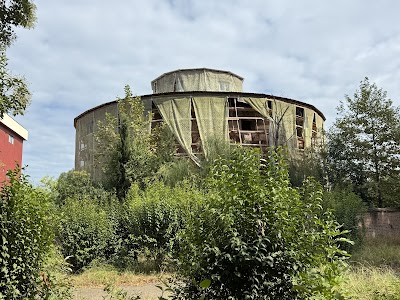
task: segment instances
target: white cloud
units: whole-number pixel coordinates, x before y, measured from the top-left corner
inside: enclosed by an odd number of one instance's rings
[[[237,0],[233,1],[155,0],[142,1],[66,0],[53,1],[43,0],[37,2],[38,22],[34,30],[18,30],[18,40],[9,51],[10,67],[15,73],[24,75],[31,84],[33,102],[26,115],[17,119],[30,131],[30,138],[24,148],[24,162],[30,165],[28,171],[36,182],[45,175],[55,176],[72,168],[74,163],[74,137],[73,118],[93,106],[110,101],[123,94],[123,85],[130,84],[136,94],[151,94],[150,81],[163,73],[180,68],[205,67],[229,70],[245,78],[244,91],[263,92],[296,99],[313,104],[326,115],[329,126],[335,118],[335,108],[344,95],[353,93],[365,75],[387,91],[389,96],[399,105],[400,93],[400,27],[396,26],[400,2],[386,0],[380,1],[365,0],[327,2],[314,0],[294,1]]]

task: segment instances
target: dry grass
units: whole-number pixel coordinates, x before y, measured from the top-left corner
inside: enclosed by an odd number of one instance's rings
[[[354,253],[351,259],[352,262],[356,264],[361,264],[369,266],[382,267],[387,267],[391,268],[395,270],[400,270],[400,237],[387,237],[383,238],[370,238],[366,240],[361,249]]]
[[[109,284],[117,286],[137,286],[144,285],[152,283],[161,283],[161,280],[165,280],[166,278],[170,277],[170,274],[155,273],[153,274],[139,274],[135,272],[129,271],[119,271],[113,267],[106,265],[101,266],[96,266],[89,269],[80,274],[76,275],[70,275],[70,281],[74,287],[103,287]]]
[[[387,299],[390,300],[400,299],[400,238],[396,237],[390,238],[370,238],[366,240],[362,247],[351,257],[349,270],[344,275],[345,279],[339,288],[342,292],[350,296],[350,299],[375,300]]]
[[[393,269],[386,267],[379,268],[377,267],[367,267],[359,265],[361,266],[352,266],[345,274],[345,280],[340,287],[340,291],[350,296],[350,299],[371,300],[389,299],[390,300],[400,299],[400,276]]]

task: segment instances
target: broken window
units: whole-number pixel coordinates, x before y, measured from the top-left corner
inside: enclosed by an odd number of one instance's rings
[[[191,128],[192,142],[191,146],[193,154],[199,154],[202,152],[201,145],[201,141],[200,134],[193,105],[192,104],[191,111]]]
[[[314,113],[313,115],[312,130],[311,143],[312,147],[315,147],[317,144],[317,131],[316,118],[316,114]]]
[[[151,129],[153,129],[162,122],[163,122],[162,116],[161,116],[160,112],[157,107],[152,100],[152,116],[151,125]]]
[[[266,151],[268,143],[269,120],[261,115],[260,113],[255,110],[247,103],[237,98],[228,98],[227,102],[229,114],[228,121],[230,143],[238,143],[245,146],[256,147],[261,148],[262,151]]]
[[[304,149],[304,117],[305,115],[304,108],[298,107],[296,107],[296,128],[297,144],[297,148],[300,149]]]
[[[269,111],[269,116],[272,117],[272,102],[273,101],[269,100],[266,102],[267,106],[267,107]]]

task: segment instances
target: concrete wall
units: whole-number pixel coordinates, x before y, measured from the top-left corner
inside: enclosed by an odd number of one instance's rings
[[[365,214],[364,219],[366,236],[371,238],[380,237],[400,237],[400,210],[396,209],[386,208],[378,208],[371,210]]]
[[[98,121],[104,121],[107,113],[117,117],[117,102],[112,102],[92,110],[87,113],[76,120],[75,128],[76,128],[75,157],[75,170],[86,171],[91,174],[95,178],[100,178],[102,173],[94,164],[94,153],[95,149],[94,134],[97,131]]]

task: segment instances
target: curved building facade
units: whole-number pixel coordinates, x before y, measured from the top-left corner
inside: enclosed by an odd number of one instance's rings
[[[177,154],[186,155],[197,161],[200,155],[207,155],[208,149],[208,140],[213,139],[220,139],[247,147],[256,147],[264,151],[271,146],[284,145],[291,151],[300,151],[321,144],[323,140],[323,126],[325,119],[324,115],[312,105],[297,100],[276,96],[242,91],[243,78],[231,72],[204,68],[196,69],[177,70],[163,74],[151,82],[153,93],[141,96],[146,112],[152,112],[152,128],[159,122],[165,122],[174,134],[177,141]],[[76,130],[75,169],[80,170],[85,170],[95,176],[96,171],[94,166],[93,153],[95,148],[94,135],[97,129],[98,122],[104,120],[107,112],[118,117],[118,101],[112,101],[90,109],[73,119]]]

